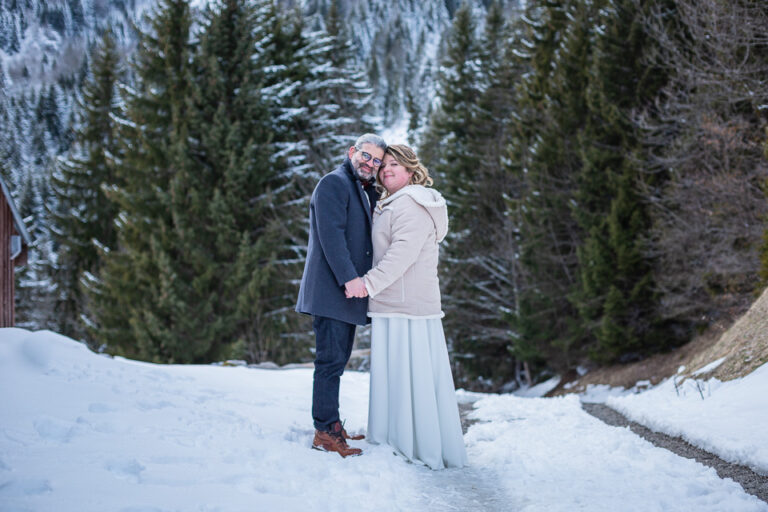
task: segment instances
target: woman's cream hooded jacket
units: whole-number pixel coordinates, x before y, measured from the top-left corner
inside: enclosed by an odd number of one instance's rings
[[[407,185],[392,195],[379,201],[374,212],[372,233],[373,249],[373,267],[363,278],[369,297],[368,316],[419,318],[439,318],[443,316],[438,276],[439,243],[446,237],[448,226],[447,206],[444,199],[436,190],[419,185]]]

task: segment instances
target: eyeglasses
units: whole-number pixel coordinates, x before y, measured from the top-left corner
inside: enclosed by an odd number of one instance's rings
[[[372,157],[372,155],[366,152],[362,151],[360,151],[362,158],[365,162],[367,162],[371,161]],[[383,161],[377,158],[373,158],[372,163],[378,168],[381,164],[382,162]]]

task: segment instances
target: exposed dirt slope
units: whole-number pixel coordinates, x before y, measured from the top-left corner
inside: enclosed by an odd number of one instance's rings
[[[712,347],[693,357],[688,366],[691,371],[700,368],[713,361],[725,356],[725,361],[717,368],[705,376],[711,376],[724,381],[729,380],[747,375],[760,366],[768,362],[768,290],[765,290],[752,307],[727,330]]]
[[[748,374],[768,361],[768,288],[760,296],[744,314],[729,324],[716,324],[687,344],[670,353],[656,355],[639,362],[623,365],[616,365],[597,368],[580,377],[575,374],[567,375],[562,378],[559,386],[548,394],[552,396],[583,391],[588,384],[605,384],[617,387],[631,388],[641,381],[648,381],[653,384],[678,373],[679,366],[685,366],[683,374],[689,376],[706,365],[721,358],[726,358],[717,368],[706,374],[697,375],[697,378],[715,377],[723,381],[741,377]],[[564,389],[567,383],[570,389]]]

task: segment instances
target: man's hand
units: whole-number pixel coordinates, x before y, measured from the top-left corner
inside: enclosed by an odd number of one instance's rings
[[[345,293],[347,298],[364,298],[368,296],[368,294],[364,283],[361,278],[358,277],[354,279],[345,283]]]

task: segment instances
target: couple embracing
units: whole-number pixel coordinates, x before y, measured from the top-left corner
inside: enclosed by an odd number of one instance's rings
[[[312,413],[315,430],[313,448],[339,453],[343,457],[362,454],[362,449],[349,446],[348,440],[362,440],[364,435],[348,435],[339,416],[339,380],[349,359],[357,325],[372,324],[371,343],[370,393],[367,440],[374,444],[387,444],[409,461],[419,461],[434,469],[463,466],[467,460],[444,334],[438,276],[438,245],[447,234],[448,220],[445,199],[431,187],[432,179],[411,148],[403,145],[388,146],[380,136],[365,133],[348,150],[343,164],[319,180],[311,198],[309,218],[310,230],[307,256],[296,311],[312,315],[316,342]]]

